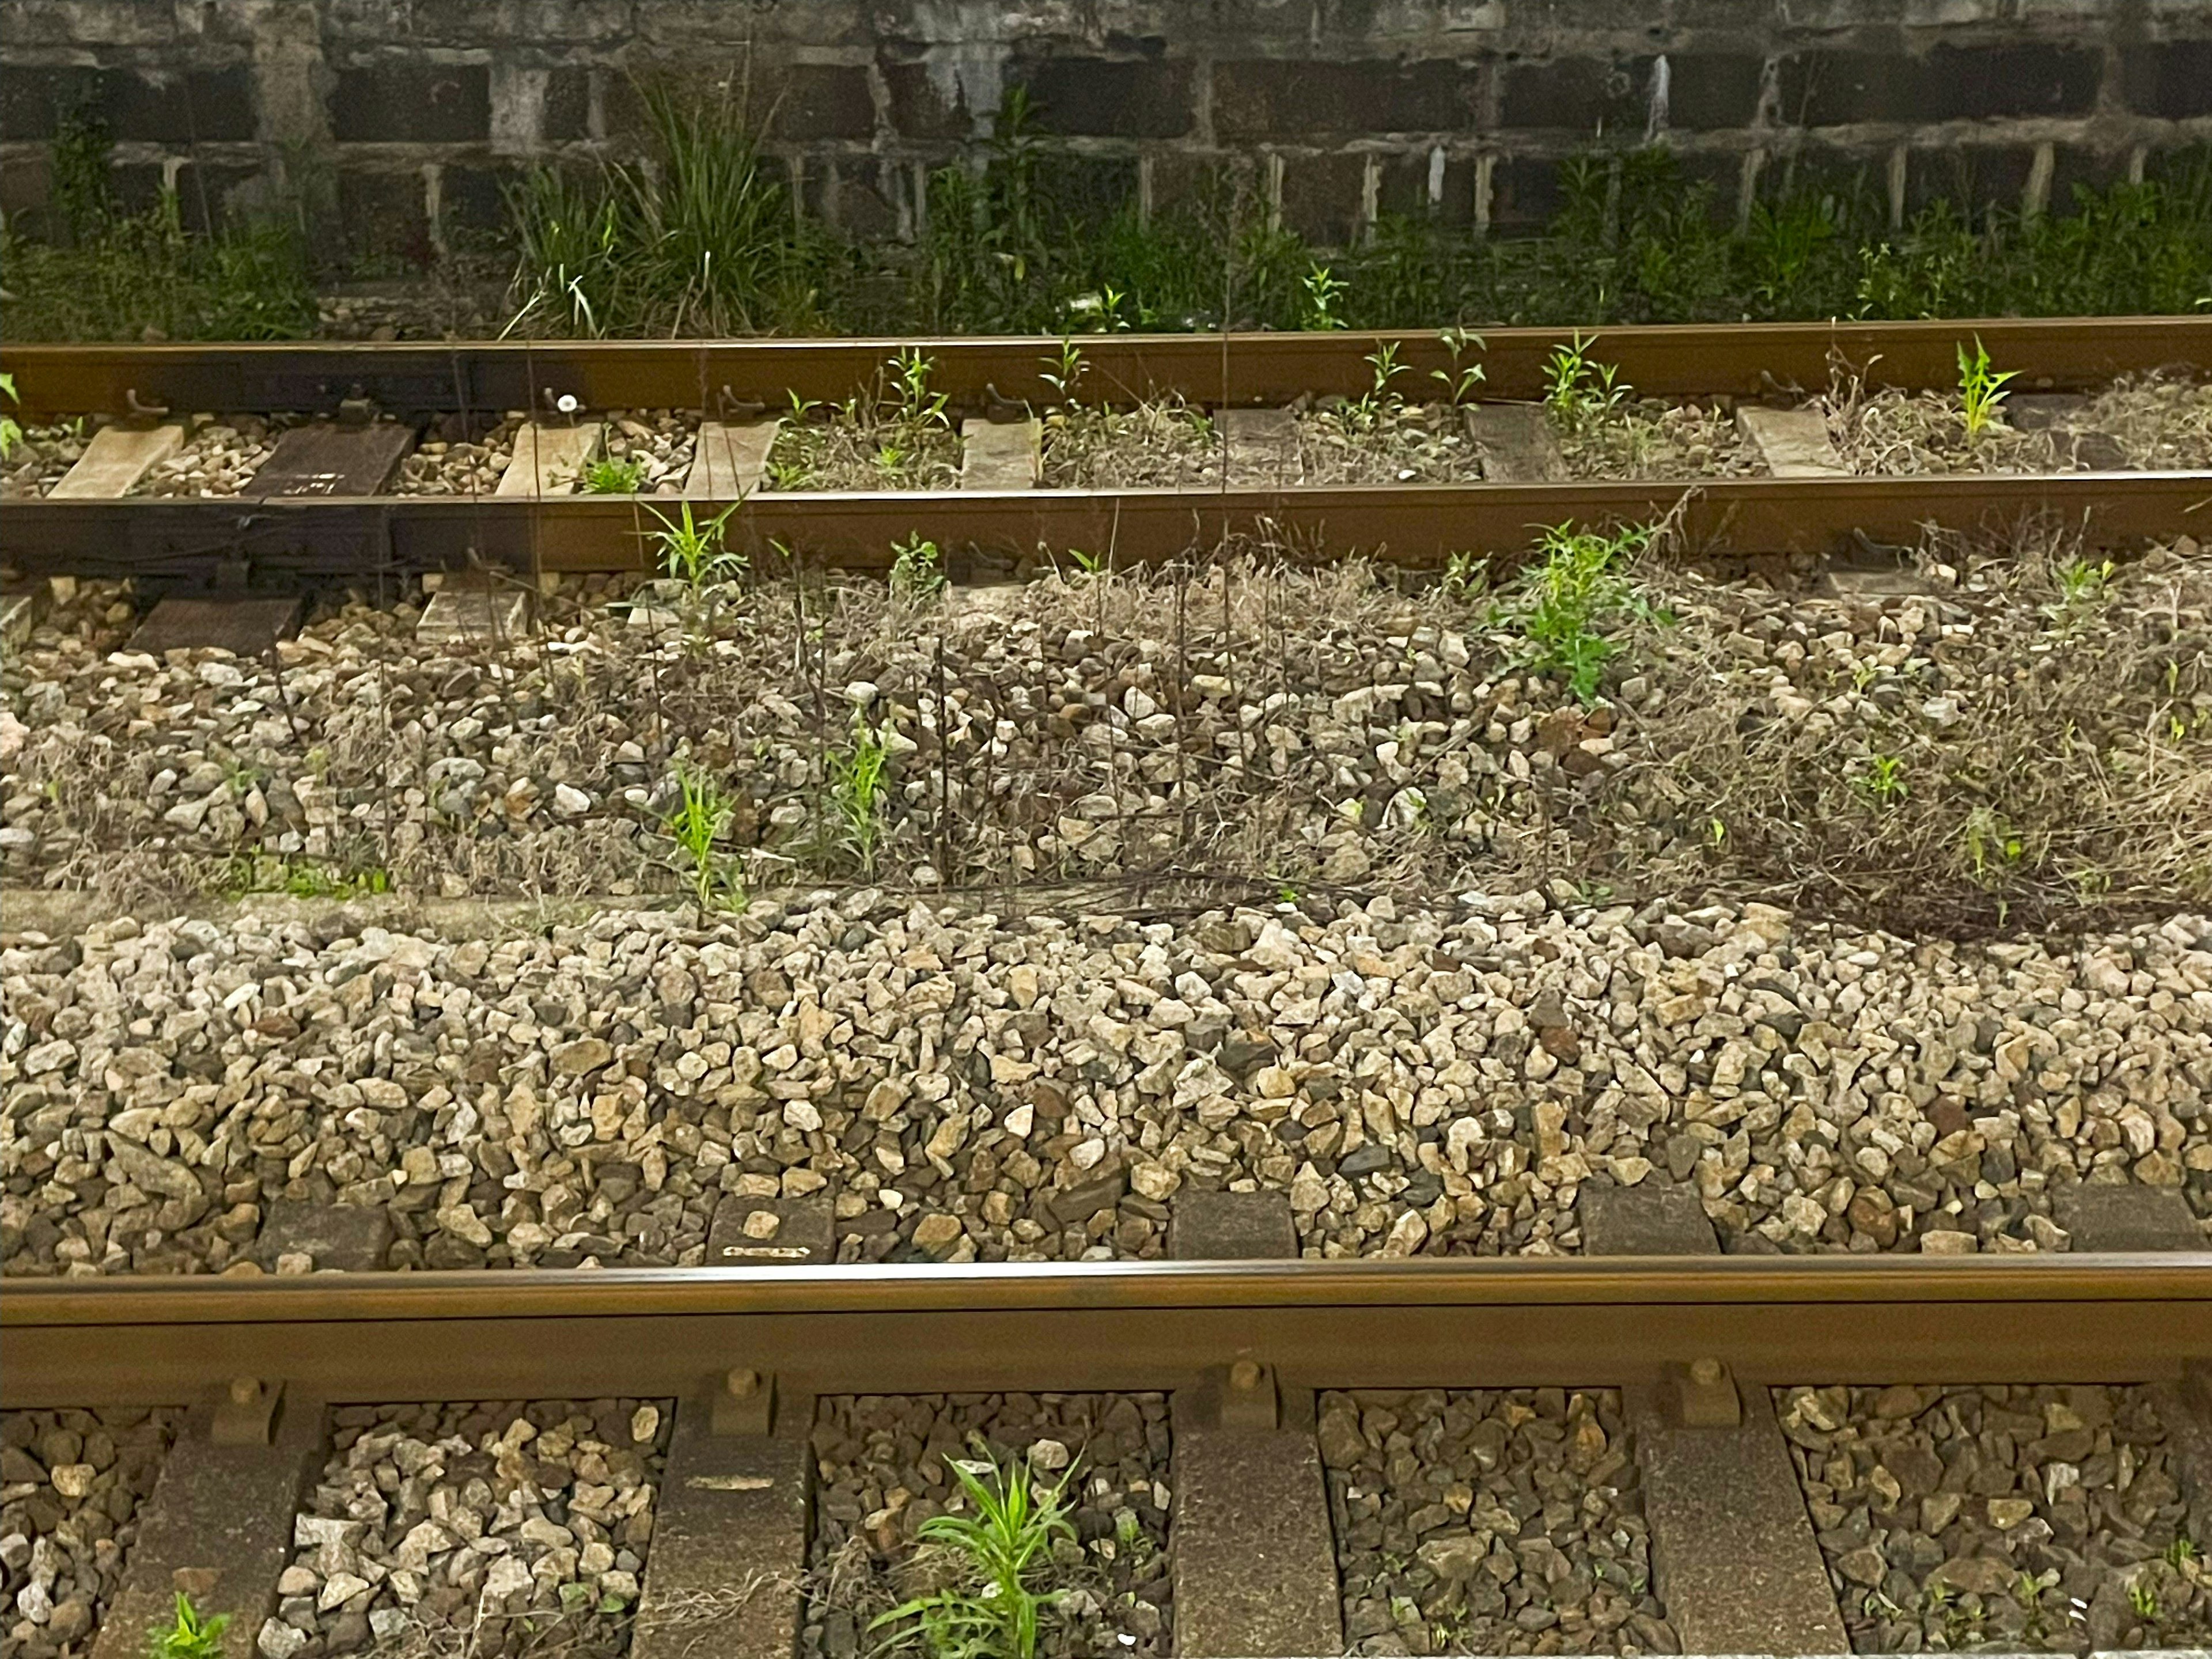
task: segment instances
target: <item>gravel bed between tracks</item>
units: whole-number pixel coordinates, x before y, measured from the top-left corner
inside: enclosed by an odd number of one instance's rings
[[[132,495],[165,497],[228,497],[240,495],[262,465],[270,458],[283,431],[303,420],[302,416],[282,414],[268,416],[235,416],[219,420],[206,416],[174,455],[151,469],[130,492]]]
[[[731,807],[720,844],[757,887],[874,879],[920,888],[1122,878],[1181,868],[1413,894],[1566,883],[1593,897],[1720,891],[1904,925],[1965,932],[2212,904],[2212,569],[2191,542],[2108,572],[2042,544],[1929,567],[1927,594],[1883,600],[1824,598],[1656,566],[1627,577],[1593,701],[1527,667],[1528,644],[1486,598],[1398,591],[1361,566],[1310,574],[1232,564],[1185,583],[1070,574],[919,611],[873,588],[759,587],[724,602],[711,641],[629,626],[615,583],[569,586],[550,605],[544,635],[442,649],[410,638],[416,611],[343,603],[264,659],[123,651],[135,613],[112,586],[83,589],[0,665],[0,873],[21,884],[94,888],[118,904],[167,904],[207,892],[332,888],[367,878],[447,895],[684,890],[660,821],[678,803],[680,768],[709,779]],[[881,778],[859,837],[843,793],[863,749],[881,750]]]
[[[655,1499],[672,1415],[672,1401],[603,1401],[336,1407],[334,1451],[295,1522],[294,1560],[279,1582],[280,1607],[256,1637],[261,1659],[301,1659],[367,1650],[416,1654],[611,1656],[624,1652],[652,1536]]]
[[[1172,1651],[1168,1517],[1170,1434],[1166,1395],[1143,1394],[830,1396],[819,1401],[812,1441],[818,1472],[803,1654],[839,1659],[876,1651],[884,1632],[869,1633],[869,1620],[908,1597],[946,1583],[946,1564],[940,1547],[915,1544],[923,1521],[965,1503],[950,1465],[957,1459],[989,1481],[988,1465],[1008,1470],[1024,1455],[1041,1481],[1067,1480],[1062,1501],[1075,1536],[1057,1541],[1036,1584],[1067,1592],[1038,1648],[1046,1659],[1123,1654],[1152,1659]]]
[[[2087,1638],[2095,1647],[2182,1649],[2212,1643],[2212,1578],[2196,1552],[2174,1459],[2152,1402],[2142,1389],[2106,1387],[1897,1387],[1777,1389],[1775,1401],[1854,1646],[1861,1653],[1996,1647],[1999,1651],[2076,1647],[2069,1600],[2087,1603]]]
[[[1832,440],[1849,471],[1887,477],[1935,473],[2039,472],[2112,469],[2174,470],[2212,468],[2212,382],[2175,372],[2123,378],[2094,397],[2077,412],[2046,429],[2016,428],[2003,404],[1996,410],[1992,423],[1972,441],[1966,436],[1959,395],[1949,392],[1864,392],[1858,382],[1844,376],[1814,405],[1824,410]]]
[[[1335,1532],[1347,1638],[1352,1654],[1633,1654],[1680,1650],[1655,1592],[1635,1455],[1617,1391],[1550,1389],[1324,1393],[1317,1426]]]
[[[167,1411],[109,1409],[100,1411],[20,1411],[0,1415],[0,1621],[4,1621],[6,1652],[21,1659],[74,1659],[89,1652],[112,1598],[119,1591],[137,1528],[137,1508],[154,1490],[179,1417]]]
[[[26,427],[16,447],[0,467],[0,500],[38,499],[46,495],[69,471],[90,442],[91,434],[83,421],[72,421]]]
[[[1310,1255],[1555,1253],[1579,1247],[1573,1204],[1583,1182],[1692,1182],[1733,1249],[1953,1252],[2064,1249],[2052,1194],[2079,1180],[2149,1182],[2212,1214],[2212,924],[2186,918],[2074,945],[1918,943],[1800,922],[1771,908],[1557,909],[1540,894],[1471,898],[1443,917],[1345,904],[1326,926],[1292,912],[1215,911],[1182,923],[945,912],[867,895],[775,902],[704,933],[676,913],[605,913],[583,925],[498,930],[472,916],[445,939],[348,913],[94,925],[72,940],[21,936],[0,952],[8,1139],[0,1147],[0,1241],[9,1273],[250,1271],[268,1206],[281,1199],[384,1211],[394,1267],[697,1261],[720,1196],[832,1193],[848,1261],[1157,1256],[1175,1191],[1248,1180],[1287,1193]]]

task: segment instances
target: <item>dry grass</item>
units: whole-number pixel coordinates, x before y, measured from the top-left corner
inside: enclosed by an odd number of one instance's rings
[[[1049,488],[1212,488],[1221,484],[1221,447],[1212,419],[1177,398],[1149,401],[1127,410],[1093,405],[1074,405],[1051,410],[1042,419],[1043,484]]]
[[[1606,415],[1573,423],[1559,429],[1559,448],[1571,477],[1588,478],[1662,479],[1760,476],[1766,469],[1758,448],[1741,436],[1729,413],[1693,403],[1673,404],[1659,399],[1642,399]]]
[[[1990,547],[1933,546],[1926,559],[1964,572],[1941,599],[1837,600],[1708,579],[1651,557],[1633,574],[1660,617],[1619,621],[1599,708],[1520,667],[1525,646],[1480,598],[1442,593],[1355,561],[1298,569],[1281,546],[1175,572],[1054,575],[1009,592],[1005,604],[917,611],[874,584],[779,580],[737,601],[712,641],[665,641],[608,620],[609,589],[551,606],[549,644],[532,637],[407,660],[413,613],[352,607],[311,630],[368,659],[311,692],[289,672],[258,738],[193,737],[187,756],[297,787],[311,828],[305,865],[336,881],[381,871],[399,890],[429,896],[669,894],[683,890],[661,823],[678,762],[714,780],[732,802],[724,844],[754,886],[930,884],[1044,905],[1070,890],[1121,890],[1133,905],[1176,905],[1194,896],[1567,883],[1593,894],[1765,896],[1865,919],[1960,929],[2212,902],[2212,571],[2201,558],[2156,557],[2100,577],[2047,532]],[[149,817],[155,771],[186,761],[163,702],[98,689],[107,640],[93,641],[70,681],[9,692],[26,730],[6,790],[49,799],[66,842],[26,883],[94,889],[122,908],[222,889],[236,848],[258,845],[242,823],[185,835]],[[833,782],[860,719],[890,750],[868,867],[841,832]],[[597,805],[574,820],[546,811],[555,778],[585,786]],[[455,791],[456,753],[493,762],[479,789]],[[863,718],[847,693],[863,681],[877,689]],[[1601,736],[1601,769],[1569,751]]]

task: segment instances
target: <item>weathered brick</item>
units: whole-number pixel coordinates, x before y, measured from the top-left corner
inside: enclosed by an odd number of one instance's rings
[[[2212,115],[2212,39],[2166,41],[2129,48],[2123,55],[2123,88],[2126,106],[2136,113],[2172,119],[2189,118]]]
[[[2093,149],[2074,145],[2054,146],[2054,165],[2048,205],[2053,211],[2064,212],[2073,210],[2076,190],[2102,191],[2126,178],[2127,156],[2124,151]]]
[[[1282,186],[1281,211],[1284,223],[1311,241],[1340,246],[1352,240],[1358,228],[1364,174],[1364,158],[1358,155],[1340,154],[1286,158]]]
[[[505,191],[518,178],[514,169],[450,164],[441,169],[440,228],[449,248],[459,251],[496,247],[509,226]]]
[[[774,78],[772,130],[775,137],[787,142],[830,139],[865,142],[874,134],[875,112],[866,70],[857,67],[795,64],[778,70]]]
[[[1972,46],[1936,46],[1921,59],[1868,51],[1820,51],[1791,55],[1781,61],[1780,113],[1784,121],[1814,126],[1870,122],[1921,123],[2085,113],[2093,106],[2102,68],[2102,53],[2094,50],[2042,42]]]
[[[1212,115],[1216,136],[1226,141],[1331,134],[1449,131],[1472,128],[1477,108],[1480,69],[1446,59],[1401,64],[1382,60],[1333,63],[1306,60],[1251,59],[1216,64],[1212,72]]]
[[[809,161],[805,171],[801,205],[807,215],[859,238],[876,238],[894,234],[897,226],[897,208],[885,190],[885,167],[896,165],[873,159],[852,157]]]
[[[895,62],[882,64],[880,72],[886,88],[892,125],[904,138],[951,140],[969,138],[975,123],[956,85],[949,99],[933,81],[928,65],[915,62]]]
[[[1942,200],[1964,209],[1996,208],[2010,211],[2019,209],[2033,165],[2033,149],[2028,145],[1978,145],[1913,149],[1909,156],[1906,179],[1906,207],[1909,214]]]
[[[1670,72],[1668,125],[1672,128],[1694,131],[1722,131],[1749,125],[1756,114],[1765,70],[1765,58],[1756,54],[1684,53],[1668,55]]]
[[[248,164],[213,164],[187,161],[176,169],[175,188],[179,221],[187,230],[204,231],[233,217],[228,206],[233,194],[246,187],[259,177],[259,168]],[[112,177],[118,204],[127,212],[143,212],[160,202],[167,168],[155,163],[121,165],[112,168]]]
[[[63,66],[0,64],[0,138],[14,141],[45,141],[55,137],[60,111],[75,107],[98,109],[100,100],[100,71],[88,66]]]
[[[1448,155],[1443,171],[1441,198],[1431,205],[1429,192],[1431,173],[1431,150],[1426,148],[1387,158],[1383,163],[1378,205],[1382,214],[1429,219],[1431,222],[1455,228],[1463,228],[1472,222],[1476,167],[1471,157]]]
[[[387,172],[351,168],[340,170],[337,178],[338,212],[344,231],[345,253],[350,264],[382,264],[396,261],[416,265],[428,264],[433,254],[422,179],[417,171]]]
[[[489,65],[438,62],[421,58],[386,57],[339,70],[331,103],[332,134],[340,142],[471,143],[486,140],[489,133]]]
[[[552,69],[548,75],[544,94],[542,134],[545,142],[558,143],[581,140],[589,136],[590,70],[581,66],[563,66]]]
[[[114,134],[119,140],[173,143],[246,141],[256,135],[255,98],[251,65],[241,64],[192,71],[160,81],[122,72],[107,76],[106,110]]]
[[[1030,94],[1039,131],[1060,135],[1136,138],[1168,138],[1187,136],[1194,124],[1189,64],[1181,62],[1119,61],[1100,58],[1054,58],[1015,63],[1009,70],[1010,79],[1025,85]]]
[[[1652,58],[1613,61],[1577,57],[1548,62],[1511,63],[1504,66],[1501,120],[1509,128],[1562,129],[1589,134],[1642,130],[1646,121]]]
[[[1490,222],[1493,228],[1503,230],[1534,229],[1545,225],[1558,211],[1562,198],[1559,162],[1542,158],[1505,156],[1498,158],[1492,170]]]

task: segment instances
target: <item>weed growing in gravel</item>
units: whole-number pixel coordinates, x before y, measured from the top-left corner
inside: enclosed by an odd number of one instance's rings
[[[702,913],[743,910],[748,896],[737,858],[720,851],[716,845],[734,812],[735,804],[709,776],[679,765],[676,775],[679,790],[678,804],[663,820],[663,829],[673,843]]]
[[[1972,441],[1997,420],[2004,400],[2008,397],[2005,384],[2018,375],[2018,371],[1993,372],[1987,351],[1977,335],[1973,356],[1970,359],[1962,343],[1957,348],[1962,418],[1967,440]]]
[[[1905,763],[1901,756],[1876,752],[1869,756],[1865,768],[1855,777],[1856,785],[1869,801],[1877,808],[1889,808],[1909,798],[1910,787],[1905,777]]]
[[[281,893],[295,898],[351,898],[384,894],[392,890],[391,872],[380,866],[349,870],[301,856],[253,853],[234,855],[213,887],[225,897],[234,899],[252,895]]]
[[[1632,397],[1633,387],[1620,380],[1616,366],[1597,363],[1586,355],[1596,337],[1585,337],[1578,330],[1571,345],[1555,348],[1547,369],[1546,407],[1557,423],[1569,431],[1580,431],[1616,410]]]
[[[2059,591],[2057,603],[2043,607],[2045,615],[2063,629],[2081,622],[2101,603],[2115,566],[2109,558],[2094,562],[2078,553],[2065,559],[2053,568],[2053,577]]]
[[[933,603],[941,596],[946,585],[940,551],[936,543],[924,538],[916,531],[904,542],[892,544],[894,557],[888,580],[892,599],[905,605],[917,606]]]
[[[11,456],[15,448],[22,440],[21,429],[16,420],[10,416],[0,415],[0,462],[3,462]],[[10,404],[19,403],[14,376],[7,374],[0,374],[0,395],[4,395]]]
[[[1003,1469],[979,1443],[979,1461],[950,1462],[973,1513],[934,1515],[922,1522],[917,1537],[949,1556],[958,1582],[908,1600],[872,1621],[870,1629],[890,1629],[885,1650],[908,1650],[916,1643],[933,1659],[1034,1659],[1045,1616],[1062,1601],[1064,1593],[1036,1587],[1057,1541],[1077,1540],[1062,1499],[1073,1468],[1049,1486],[1040,1485],[1026,1455],[1015,1457]]]
[[[220,1659],[224,1650],[224,1637],[232,1618],[227,1613],[210,1615],[201,1613],[187,1594],[178,1592],[172,1621],[166,1626],[157,1625],[150,1630],[149,1659]]]
[[[2130,1607],[2140,1618],[2154,1624],[2160,1617],[2160,1601],[2157,1587],[2148,1572],[2138,1572],[2129,1583],[2127,1594]]]
[[[1584,703],[1595,701],[1605,665],[1616,648],[1605,629],[1632,617],[1650,615],[1620,569],[1623,563],[1649,545],[1655,533],[1650,526],[1625,526],[1609,535],[1562,525],[1544,529],[1538,562],[1523,574],[1514,591],[1493,610],[1492,621],[1516,631],[1526,642],[1522,665],[1537,672],[1560,675]]]
[[[1445,386],[1449,401],[1455,407],[1474,400],[1476,388],[1486,380],[1484,365],[1479,362],[1462,364],[1462,353],[1470,350],[1479,352],[1486,349],[1483,337],[1460,327],[1443,329],[1438,337],[1451,357],[1451,368],[1431,370],[1431,377]]]
[[[740,579],[749,563],[744,554],[724,545],[726,520],[738,509],[735,503],[703,524],[695,520],[690,503],[684,502],[674,520],[653,511],[659,527],[647,533],[658,544],[659,562],[667,577],[684,583],[696,598],[712,584]]]
[[[827,758],[829,793],[838,847],[857,864],[864,878],[872,878],[882,835],[881,805],[886,787],[884,773],[890,750],[879,733],[856,719],[851,744],[844,749],[831,750]]]
[[[1461,551],[1449,555],[1441,582],[1442,590],[1447,598],[1463,603],[1476,601],[1488,592],[1489,581],[1488,559],[1483,556]]]
[[[643,478],[644,465],[641,459],[608,456],[599,458],[586,464],[582,471],[580,481],[584,494],[629,495],[637,493]]]

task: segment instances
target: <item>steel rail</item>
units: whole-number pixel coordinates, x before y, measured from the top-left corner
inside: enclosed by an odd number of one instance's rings
[[[2172,1379],[2191,1361],[2212,1358],[2212,1253],[1941,1260],[1876,1257],[1025,1264],[318,1276],[292,1280],[15,1281],[0,1298],[0,1401],[9,1407],[180,1400],[240,1376],[283,1381],[326,1399],[385,1400],[680,1392],[734,1366],[773,1372],[795,1392],[1166,1388],[1242,1356],[1264,1358],[1286,1382],[1316,1386],[1504,1385],[1654,1379],[1668,1365],[1711,1355],[1748,1379],[1773,1382],[2135,1382]]]
[[[1456,552],[1489,553],[1504,563],[1528,550],[1540,526],[1650,521],[1676,512],[1686,550],[1697,556],[1834,554],[1857,535],[1910,545],[1930,526],[1963,532],[2012,533],[2033,520],[2080,532],[2094,546],[2212,533],[2212,471],[1722,479],[1695,483],[1597,482],[1243,489],[755,494],[732,520],[731,544],[750,549],[756,571],[773,571],[779,548],[799,558],[864,572],[888,566],[893,543],[919,531],[947,549],[957,576],[975,555],[1002,562],[1082,551],[1127,565],[1176,562],[1249,539],[1297,557],[1355,550],[1407,568],[1437,568]],[[539,498],[415,496],[11,501],[0,514],[0,558],[26,574],[189,579],[228,562],[250,568],[253,578],[332,578],[489,564],[566,573],[638,571],[648,564],[647,537],[666,498],[580,495]],[[693,510],[712,515],[734,501],[695,499]]]
[[[833,401],[871,390],[895,352],[917,348],[933,361],[931,385],[960,406],[1059,400],[1042,377],[1059,365],[1058,341],[1025,337],[447,343],[7,345],[0,366],[15,375],[21,417],[144,410],[333,413],[346,398],[362,396],[395,413],[543,409],[564,394],[589,408],[690,407],[720,416],[738,404],[785,408],[792,397]],[[2179,316],[1608,326],[1580,336],[1593,353],[1645,395],[1756,397],[1782,388],[1826,386],[1838,358],[1865,374],[1869,385],[1914,390],[1956,386],[1958,349],[1978,337],[1999,367],[2020,371],[2015,390],[2087,391],[2122,374],[2212,362],[2212,317]],[[1304,393],[1358,395],[1374,385],[1370,356],[1394,343],[1409,375],[1395,384],[1409,396],[1456,365],[1437,331],[1083,336],[1082,402],[1124,402],[1172,394],[1204,405],[1285,404]],[[1523,400],[1541,395],[1552,353],[1577,337],[1574,329],[1505,328],[1481,331],[1482,348],[1460,359],[1483,366],[1482,397]]]

